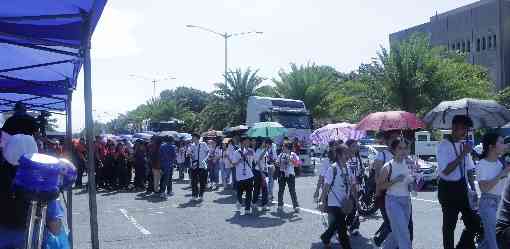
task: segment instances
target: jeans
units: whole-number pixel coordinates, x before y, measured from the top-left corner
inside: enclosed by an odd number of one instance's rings
[[[209,160],[208,163],[208,169],[209,179],[210,183],[214,183],[219,184],[219,163],[211,160]]]
[[[274,168],[273,166],[269,166],[268,169],[268,194],[271,198],[273,195],[274,177]]]
[[[495,195],[486,193],[482,193],[479,204],[480,208],[479,212],[480,212],[481,219],[483,224],[484,234],[484,240],[483,245],[484,243],[486,249],[497,249],[499,248],[497,244],[496,235],[496,216],[498,208],[499,203],[502,197]]]
[[[481,230],[480,221],[478,216],[470,207],[467,194],[467,187],[463,180],[454,182],[439,180],[438,189],[438,197],[443,213],[443,225],[442,229],[443,237],[443,243],[444,249],[475,249],[476,247],[474,241],[475,234]],[[463,232],[456,248],[454,244],[454,232],[457,224],[459,212],[461,213],[465,228]]]
[[[265,178],[265,173],[264,173],[258,170],[253,170],[254,176],[254,185],[253,200],[253,204],[257,203],[259,200],[261,192],[262,190],[262,196],[261,205],[263,206],[267,205],[268,201],[268,197],[267,186]]]
[[[167,170],[164,170],[160,181],[160,193],[165,193],[165,190],[169,195],[172,191],[172,183],[173,167],[171,167]]]
[[[206,189],[207,181],[207,170],[202,168],[194,168],[190,169],[191,178],[192,192],[192,197],[203,197],[204,194]]]
[[[278,195],[278,206],[281,206],[280,207],[284,205],[283,201],[283,197],[285,189],[285,186],[288,185],[290,194],[291,195],[292,203],[294,208],[299,207],[297,196],[295,188],[295,177],[294,175],[290,175],[286,178],[282,173],[278,179],[279,186]]]
[[[252,197],[253,185],[253,178],[251,178],[249,179],[243,180],[238,182],[238,188],[239,188],[237,192],[237,199],[239,203],[242,203],[242,196],[244,192],[246,192],[245,205],[245,210],[250,210],[251,206]]]
[[[385,241],[383,245],[383,249],[412,249],[412,245],[410,233],[409,229],[409,225],[411,214],[411,201],[410,197],[402,197],[398,196],[386,195],[385,205],[387,214],[390,221],[391,233]]]
[[[334,207],[330,206],[328,209],[329,224],[327,229],[320,237],[324,244],[329,244],[333,235],[334,235],[335,231],[339,234],[338,235],[342,249],[351,249],[350,240],[347,234],[347,230],[346,217],[342,211],[340,207]]]
[[[221,162],[220,165],[222,179],[222,183],[224,186],[225,187],[229,184],[231,184],[231,180],[232,168],[227,168],[225,164],[226,163]]]
[[[162,173],[160,169],[152,169],[153,176],[154,190],[155,193],[159,192],[160,190],[161,172]]]

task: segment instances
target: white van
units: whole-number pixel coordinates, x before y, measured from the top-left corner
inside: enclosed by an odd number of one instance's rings
[[[430,131],[419,131],[415,133],[415,155],[419,157],[435,156],[438,144],[442,142],[435,139]],[[446,139],[451,134],[451,130],[440,130],[441,136],[442,139]],[[468,137],[468,141],[474,142],[474,136],[472,132],[469,132]]]

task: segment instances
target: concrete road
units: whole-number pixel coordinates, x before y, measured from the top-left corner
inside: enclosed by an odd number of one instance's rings
[[[274,206],[268,211],[246,216],[235,211],[235,201],[230,191],[206,192],[204,203],[198,204],[189,201],[191,192],[188,183],[174,183],[174,195],[165,201],[158,198],[147,197],[138,193],[112,192],[102,192],[98,194],[98,216],[101,248],[138,249],[188,248],[205,249],[257,249],[276,248],[281,249],[322,248],[319,237],[324,230],[323,218],[313,202],[312,196],[317,178],[316,176],[303,176],[296,179],[299,203],[302,208],[301,213],[295,214],[288,204],[283,213],[278,213]],[[413,199],[413,214],[415,234],[414,249],[428,249],[441,248],[441,211],[435,192],[420,192],[417,198]],[[77,189],[74,196],[74,208],[73,212],[75,248],[90,248],[90,239],[88,201],[87,194]],[[353,248],[362,249],[372,248],[370,239],[382,221],[379,216],[362,218],[360,236],[352,238]],[[460,222],[455,236],[458,238],[463,226]],[[291,204],[288,191],[285,195],[285,203]],[[333,248],[340,248],[337,242]]]

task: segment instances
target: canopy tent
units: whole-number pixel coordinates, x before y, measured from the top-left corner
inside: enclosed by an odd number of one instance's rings
[[[71,122],[71,106],[72,92],[76,87],[78,75],[83,65],[84,69],[84,83],[85,113],[87,141],[93,141],[93,131],[91,81],[90,43],[91,37],[106,4],[107,0],[16,0],[16,1],[0,1],[0,59],[0,112],[10,111],[16,102],[23,102],[29,110],[56,112],[67,115],[67,124],[68,146],[70,146],[72,133]],[[97,221],[97,211],[95,191],[93,143],[89,142],[88,147],[89,189],[89,200],[92,248],[99,248]],[[72,198],[72,194],[68,192],[68,211],[69,225],[72,232]]]
[[[17,1],[0,1],[0,65],[0,112],[10,111],[16,101],[22,101],[30,110],[65,112],[70,92],[76,88],[77,78],[84,61],[84,51],[89,45],[90,36],[95,28],[107,0],[17,0]]]

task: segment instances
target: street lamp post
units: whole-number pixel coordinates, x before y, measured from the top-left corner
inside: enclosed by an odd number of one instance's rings
[[[221,37],[224,39],[225,49],[225,56],[224,63],[225,61],[224,70],[224,75],[225,85],[227,82],[226,78],[227,80],[228,62],[228,39],[235,36],[241,36],[253,34],[258,34],[260,35],[264,33],[259,31],[254,31],[235,33],[226,33],[228,32],[221,33],[205,27],[194,25],[186,25],[186,27],[191,28],[193,28],[212,33]]]
[[[132,74],[129,75],[132,77],[138,78],[150,81],[152,84],[153,82],[153,96],[155,99],[156,95],[156,84],[167,80],[172,80],[176,79],[175,77],[171,77],[171,76],[163,78],[150,78],[138,75]]]

